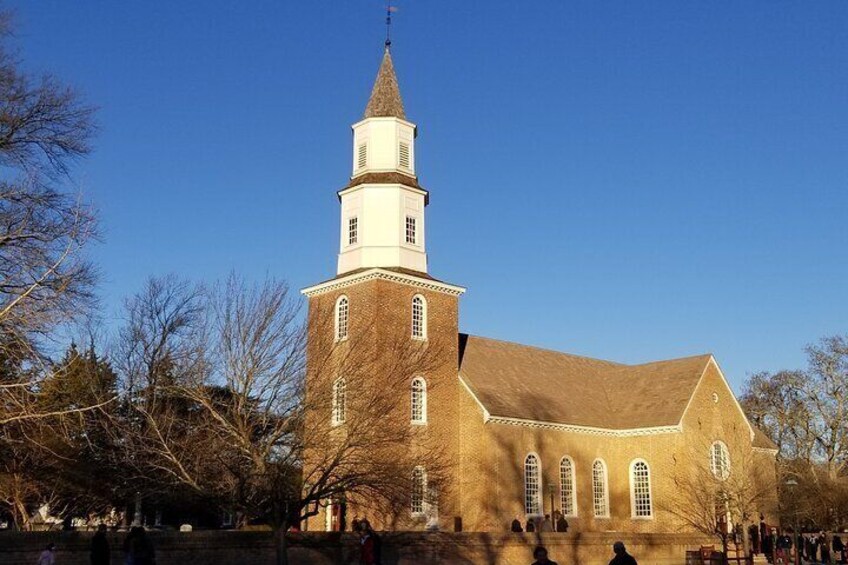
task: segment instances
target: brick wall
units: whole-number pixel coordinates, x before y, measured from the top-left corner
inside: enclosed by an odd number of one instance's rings
[[[459,454],[458,420],[460,394],[457,376],[458,346],[458,297],[449,294],[400,282],[370,279],[341,289],[311,297],[309,303],[310,340],[308,348],[309,382],[308,394],[330,396],[330,383],[335,377],[334,364],[322,362],[328,357],[344,356],[351,347],[373,352],[374,357],[384,357],[388,366],[396,365],[391,358],[396,355],[397,345],[411,342],[412,299],[416,295],[423,295],[427,304],[427,370],[412,372],[402,383],[385,375],[386,369],[379,368],[357,378],[389,383],[390,391],[381,390],[379,394],[391,394],[395,396],[393,413],[386,414],[379,425],[408,427],[410,431],[409,444],[397,447],[405,452],[401,456],[424,467],[428,472],[428,482],[437,473],[430,467],[438,465],[443,479],[439,485],[439,516],[442,529],[453,530],[453,518],[459,515],[459,488],[454,479],[458,476]],[[424,529],[424,518],[413,519],[406,508],[386,514],[375,513],[375,509],[363,510],[354,496],[348,499],[347,524],[355,517],[367,517],[375,526],[391,524],[394,529]],[[422,376],[427,382],[427,424],[423,426],[410,424],[410,383],[415,376]],[[326,337],[333,335],[335,320],[333,312],[336,301],[343,294],[349,299],[349,339],[345,342],[336,343]],[[329,407],[321,413],[313,414],[311,426],[329,426]],[[312,531],[325,529],[325,518],[323,509],[319,515],[310,519],[307,528]],[[355,383],[349,383],[351,392]]]
[[[383,561],[386,565],[447,564],[524,565],[532,561],[532,550],[540,543],[549,549],[551,558],[563,565],[606,565],[612,557],[611,545],[621,538],[639,562],[646,565],[684,565],[686,552],[714,542],[693,536],[601,533],[528,535],[524,534],[442,533],[384,533],[383,538]],[[184,533],[168,532],[150,532],[159,565],[272,565],[275,557],[274,541],[271,532],[216,531]],[[43,547],[51,541],[57,544],[57,563],[61,565],[87,565],[91,533],[78,532],[58,533],[44,532],[23,534],[0,532],[0,562],[4,565],[32,565]],[[353,564],[360,562],[357,539],[350,534],[303,534],[290,537],[290,562],[294,565],[320,565]],[[110,544],[113,549],[112,563],[117,564],[124,562],[121,551],[122,535],[110,534]]]

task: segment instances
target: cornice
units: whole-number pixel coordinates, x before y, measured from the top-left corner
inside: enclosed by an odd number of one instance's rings
[[[384,280],[408,285],[417,288],[439,292],[454,296],[458,296],[466,292],[465,288],[441,282],[390,271],[378,268],[369,270],[338,278],[316,285],[302,289],[301,293],[308,297],[315,296],[341,289],[370,280]]]
[[[679,433],[683,431],[681,425],[652,427],[646,428],[619,429],[600,428],[542,421],[498,416],[489,416],[485,423],[517,426],[566,432],[597,436],[612,437],[631,437]]]

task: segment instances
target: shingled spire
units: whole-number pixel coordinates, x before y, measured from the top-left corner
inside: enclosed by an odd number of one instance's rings
[[[402,119],[406,119],[397,79],[394,70],[388,45],[385,50],[381,65],[365,111],[364,118],[385,117],[394,117]]]

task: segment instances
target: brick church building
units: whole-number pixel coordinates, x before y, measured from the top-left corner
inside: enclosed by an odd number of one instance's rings
[[[406,116],[390,52],[387,47],[363,118],[353,125],[352,176],[340,192],[340,244],[336,277],[302,290],[309,302],[309,323],[315,333],[333,338],[317,340],[311,330],[307,361],[309,375],[316,375],[316,359],[332,348],[342,348],[358,333],[371,333],[379,357],[384,339],[443,343],[440,362],[430,371],[408,375],[403,387],[392,389],[407,426],[415,427],[417,436],[438,442],[446,456],[446,474],[435,495],[429,487],[426,456],[410,470],[410,499],[394,519],[377,525],[399,529],[505,531],[516,517],[524,525],[528,519],[563,513],[572,531],[679,532],[696,528],[687,513],[710,497],[696,492],[706,480],[729,485],[750,497],[747,519],[756,521],[760,512],[769,517],[773,509],[775,446],[748,421],[713,355],[707,354],[635,365],[622,364],[460,333],[458,304],[465,288],[436,279],[428,272],[425,213],[430,194],[418,181],[415,145],[416,127]],[[343,430],[353,382],[343,374],[307,388],[309,393],[332,399],[313,424]],[[339,529],[338,503],[331,502],[306,524],[309,530]],[[347,500],[348,526],[353,513]],[[361,322],[367,317],[379,324]],[[319,319],[318,312],[332,313]]]

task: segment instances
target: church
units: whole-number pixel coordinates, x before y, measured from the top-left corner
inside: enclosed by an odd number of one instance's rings
[[[315,374],[317,359],[328,348],[341,348],[359,332],[377,332],[364,318],[378,319],[381,330],[410,343],[441,343],[439,363],[406,379],[391,391],[407,425],[436,441],[447,455],[446,472],[435,495],[429,485],[427,457],[410,469],[410,500],[394,520],[377,525],[385,529],[438,529],[446,531],[508,531],[514,519],[521,524],[548,516],[564,516],[571,532],[673,533],[698,530],[699,506],[712,504],[718,521],[731,528],[730,497],[718,501],[713,492],[699,493],[707,482],[719,483],[722,493],[738,489],[751,498],[746,520],[757,520],[757,514],[773,515],[776,446],[749,422],[714,357],[709,354],[630,365],[460,333],[459,306],[465,287],[440,280],[428,271],[425,214],[430,194],[419,181],[415,147],[417,126],[407,119],[391,54],[387,45],[363,118],[353,125],[352,175],[339,193],[339,248],[336,277],[302,290],[309,303],[309,323],[325,340],[310,336],[307,351],[308,374]],[[354,381],[338,374],[325,385],[311,387],[308,394],[324,395],[329,401],[314,425],[343,429]],[[332,501],[306,524],[309,530],[341,530],[337,504]],[[374,355],[385,355],[380,337]]]

